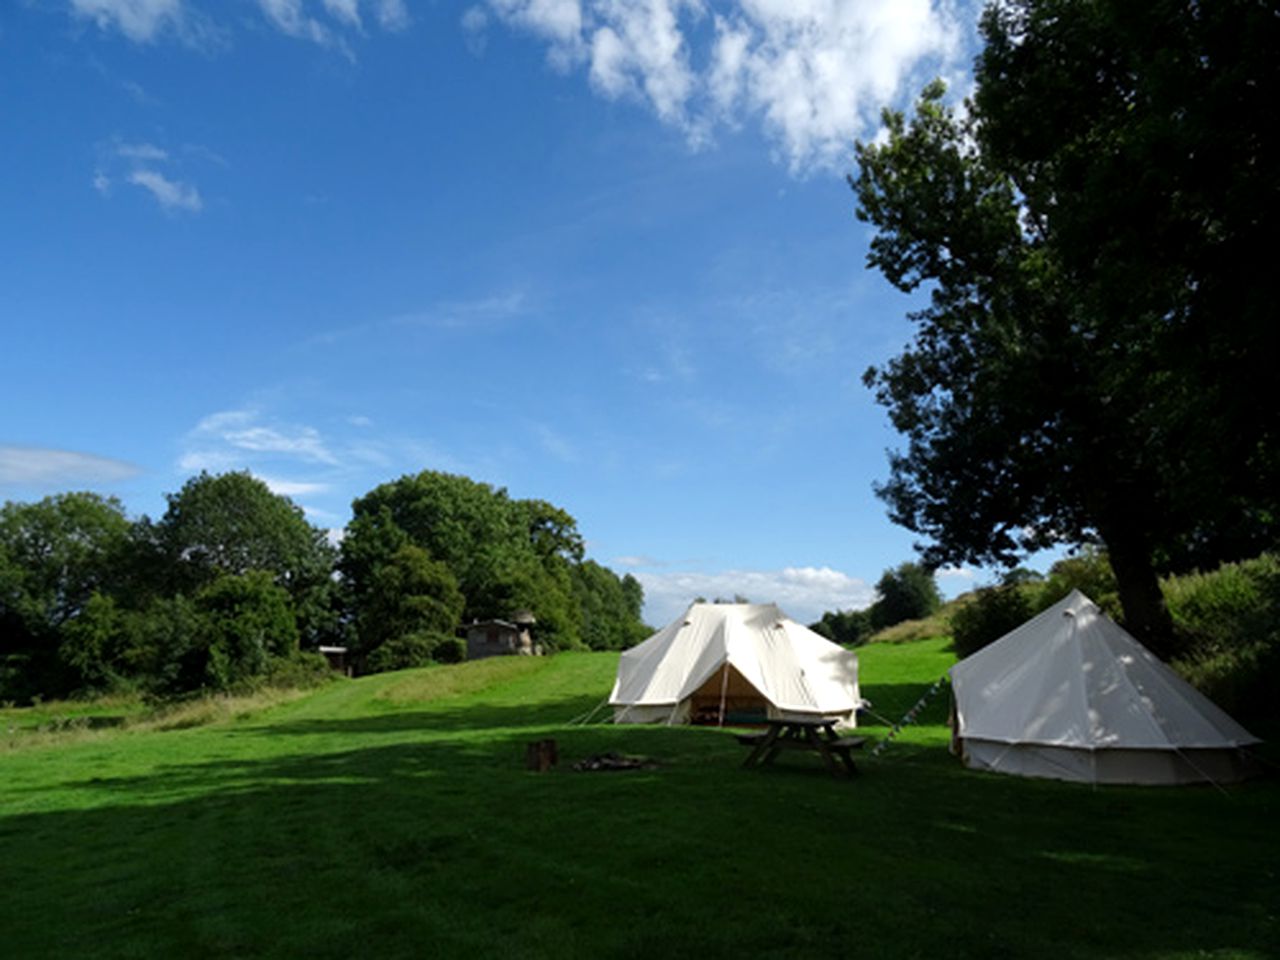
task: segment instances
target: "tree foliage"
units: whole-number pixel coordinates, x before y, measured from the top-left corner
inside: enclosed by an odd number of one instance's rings
[[[908,562],[885,571],[877,585],[877,599],[869,610],[870,625],[876,631],[907,620],[922,619],[934,613],[941,606],[941,598],[932,572],[919,564]]]
[[[861,644],[874,632],[870,610],[826,611],[820,620],[810,625],[810,629],[831,641],[842,645],[851,646]]]
[[[118,588],[127,575],[130,524],[119,501],[89,493],[64,493],[29,504],[7,502],[0,509],[0,657],[7,665],[3,674],[8,678],[0,695],[25,698],[33,693],[62,694],[75,684],[76,670],[58,656],[63,628],[84,610],[97,594]]]
[[[458,624],[465,602],[456,580],[446,565],[431,559],[424,549],[405,542],[385,562],[373,568],[359,595],[357,610],[357,634],[359,651],[368,656],[387,643],[409,635],[450,636]]]
[[[571,514],[542,500],[513,500],[505,490],[459,476],[425,470],[376,487],[353,505],[354,516],[342,544],[340,568],[351,595],[359,631],[379,630],[372,624],[382,616],[369,614],[379,604],[377,583],[406,545],[420,551],[419,559],[439,564],[454,578],[463,603],[452,624],[421,625],[413,631],[451,631],[459,620],[504,619],[523,609],[534,614],[539,642],[552,649],[589,645],[613,649],[644,636],[638,613],[643,593],[635,579],[619,581],[611,571],[583,559],[583,541]],[[360,646],[371,649],[394,634],[383,631],[376,638],[360,637]],[[419,643],[405,656],[418,656],[427,646]]]
[[[582,616],[582,638],[585,645],[594,650],[618,650],[627,648],[645,639],[649,631],[641,620],[642,588],[629,573],[620,579],[613,571],[589,560],[573,567],[573,582],[574,592]]]
[[[194,476],[167,498],[167,512],[157,521],[127,518],[119,501],[86,493],[66,493],[31,504],[6,503],[0,510],[0,700],[129,688],[166,696],[279,682],[313,682],[325,663],[313,652],[322,642],[348,642],[369,668],[384,669],[463,659],[467,648],[456,632],[464,618],[509,618],[522,609],[535,614],[539,644],[551,649],[585,645],[614,650],[643,639],[641,584],[584,558],[584,542],[570,513],[543,500],[512,500],[505,491],[462,477],[426,472],[381,485],[357,502],[336,570],[337,553],[296,505],[247,472]]]
[[[324,531],[308,523],[302,510],[286,497],[273,493],[265,483],[246,471],[214,475],[204,472],[188,480],[179,492],[167,496],[168,509],[153,530],[155,544],[168,574],[170,592],[193,592],[225,575],[243,575],[255,570],[265,572],[291,596],[304,638],[312,645],[337,628],[331,614],[331,576],[336,557]]]
[[[1280,407],[1268,382],[1275,303],[1258,282],[1280,191],[1275,123],[1280,22],[1270,5],[1233,0],[1212,4],[1008,0],[987,8],[973,103],[962,116],[947,108],[941,83],[927,86],[911,119],[886,113],[887,140],[858,147],[857,214],[877,227],[868,261],[902,290],[928,289],[931,302],[915,315],[916,336],[904,353],[865,376],[908,446],[891,457],[891,479],[878,489],[895,521],[927,537],[925,562],[1013,563],[1021,553],[1058,543],[1104,543],[1115,571],[1128,627],[1159,648],[1172,627],[1157,584],[1158,570],[1252,553],[1276,537]]]

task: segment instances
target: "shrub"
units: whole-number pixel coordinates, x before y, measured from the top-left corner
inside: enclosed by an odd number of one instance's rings
[[[871,618],[868,610],[826,611],[820,620],[810,625],[810,629],[829,640],[842,645],[853,646],[864,643],[872,632]]]
[[[1214,571],[1170,578],[1161,583],[1178,636],[1179,654],[1173,665],[1195,686],[1229,712],[1244,717],[1275,717],[1280,696],[1280,557],[1264,555],[1256,559],[1225,565]]]
[[[330,666],[328,660],[320,653],[298,651],[286,658],[276,658],[271,661],[262,680],[263,686],[284,689],[307,689],[320,686],[333,680],[339,676]]]
[[[466,659],[467,649],[467,644],[464,639],[454,636],[448,636],[441,639],[433,652],[433,657],[437,662],[449,664],[460,663]]]
[[[1106,554],[1094,547],[1085,547],[1080,553],[1058,561],[1051,567],[1034,603],[1034,613],[1046,609],[1066,596],[1074,589],[1078,589],[1114,620],[1121,621],[1123,617],[1116,580]]]
[[[972,602],[957,607],[951,615],[953,646],[958,656],[966,657],[998,639],[1030,618],[1035,611],[1027,588],[1017,585],[981,588]]]
[[[454,656],[457,651],[457,638],[433,631],[418,631],[389,640],[382,644],[369,655],[366,662],[367,672],[376,673],[425,666],[439,661],[436,654],[439,649],[446,656]],[[461,653],[465,656],[465,642]]]

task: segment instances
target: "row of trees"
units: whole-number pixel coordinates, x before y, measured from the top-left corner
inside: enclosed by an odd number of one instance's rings
[[[1127,626],[1155,651],[1168,655],[1174,631],[1158,575],[1256,555],[1280,537],[1280,400],[1272,382],[1277,303],[1266,282],[1280,199],[1280,127],[1272,119],[1280,88],[1280,17],[1273,1],[1000,0],[989,5],[980,23],[985,45],[976,63],[974,96],[961,113],[949,108],[941,82],[928,86],[911,117],[886,112],[887,137],[858,147],[857,214],[876,229],[868,261],[902,291],[927,290],[930,305],[912,316],[917,333],[906,351],[864,377],[907,442],[891,459],[891,478],[879,488],[893,520],[922,535],[926,564],[1013,564],[1024,552],[1059,544],[1100,544],[1110,557]]]
[[[552,648],[622,648],[639,640],[647,631],[639,619],[644,594],[638,582],[583,558],[583,541],[570,514],[543,501],[513,500],[503,491],[462,477],[427,472],[380,486],[355,503],[355,516],[339,549],[294,504],[248,473],[200,474],[169,497],[161,519],[129,519],[120,501],[90,493],[64,493],[33,503],[6,503],[0,510],[0,699],[15,700],[137,685],[159,694],[234,687],[276,674],[320,669],[322,660],[304,655],[326,643],[348,646],[372,670],[461,657],[456,627],[465,620],[509,617],[520,608],[536,616],[540,642]]]

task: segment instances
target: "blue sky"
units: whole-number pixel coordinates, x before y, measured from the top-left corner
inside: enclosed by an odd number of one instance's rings
[[[964,90],[974,49],[974,6],[911,0],[479,0],[473,3],[360,0],[19,0],[0,11],[0,211],[0,285],[5,347],[0,354],[0,498],[25,500],[72,488],[119,495],[133,513],[161,514],[165,495],[199,470],[249,469],[302,506],[316,525],[341,529],[353,499],[379,483],[426,468],[456,472],[567,508],[578,520],[592,557],[645,583],[650,621],[665,620],[698,593],[775,600],[799,618],[868,602],[882,570],[912,557],[912,535],[891,525],[872,490],[897,439],[859,379],[863,369],[896,353],[910,335],[909,302],[864,265],[868,235],[845,182],[855,138],[874,138],[881,105],[904,106],[927,78],[942,73]],[[949,594],[972,585],[972,571],[952,571],[940,581]]]

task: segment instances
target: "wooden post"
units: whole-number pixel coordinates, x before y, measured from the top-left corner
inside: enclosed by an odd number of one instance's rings
[[[538,772],[546,772],[558,763],[558,750],[556,740],[552,739],[544,739],[528,743],[526,750],[526,765],[527,769]]]

